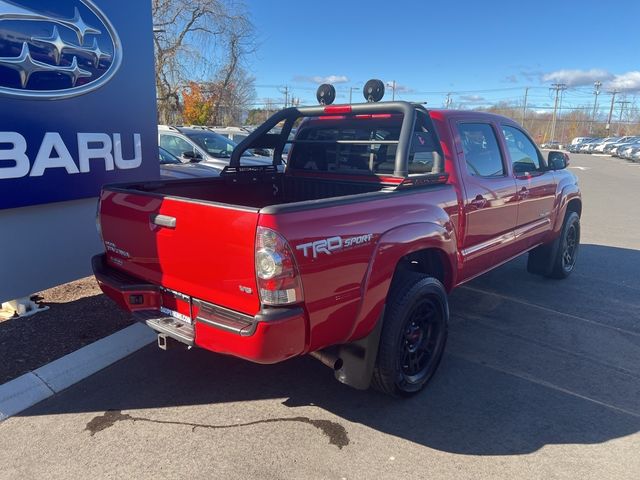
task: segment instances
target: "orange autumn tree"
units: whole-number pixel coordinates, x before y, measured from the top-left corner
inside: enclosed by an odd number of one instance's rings
[[[185,123],[197,125],[205,125],[209,123],[214,109],[215,100],[212,95],[208,94],[203,90],[202,86],[195,82],[190,82],[188,86],[182,91],[183,101],[183,118]]]

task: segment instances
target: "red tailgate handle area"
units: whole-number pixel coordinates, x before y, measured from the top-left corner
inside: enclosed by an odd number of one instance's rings
[[[176,228],[177,221],[175,217],[164,215],[158,214],[154,214],[150,216],[151,222],[155,225],[162,227],[174,229]]]

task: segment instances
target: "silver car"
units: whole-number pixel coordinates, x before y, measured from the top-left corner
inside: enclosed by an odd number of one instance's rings
[[[160,146],[178,158],[184,163],[197,162],[205,166],[221,170],[228,166],[233,151],[238,144],[204,127],[177,127],[159,126],[158,137]],[[259,166],[272,164],[271,158],[260,157],[245,153],[241,160],[241,165]]]
[[[159,152],[160,174],[162,179],[182,179],[219,176],[219,172],[217,169],[202,165],[198,163],[184,163],[175,156],[163,148],[159,148]]]

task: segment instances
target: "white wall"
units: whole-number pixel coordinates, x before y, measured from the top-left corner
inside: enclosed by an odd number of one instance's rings
[[[0,210],[0,302],[26,296],[45,289],[87,276],[91,274],[90,258],[103,250],[95,225],[97,198],[87,199],[6,210]]]

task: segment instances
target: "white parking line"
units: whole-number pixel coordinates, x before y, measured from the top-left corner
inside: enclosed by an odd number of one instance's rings
[[[591,169],[592,167],[574,166],[569,166],[569,168],[576,169],[583,171]]]
[[[633,336],[640,337],[640,332],[630,330],[613,326],[592,320],[568,313],[563,312],[527,301],[523,299],[501,294],[491,291],[477,288],[466,285],[460,287],[460,289],[467,290],[485,295],[490,295],[509,301],[551,313],[598,326],[604,328],[613,330],[625,334]]]
[[[461,358],[470,362],[499,372],[505,374],[546,387],[601,406],[613,410],[638,418],[640,418],[640,413],[618,407],[614,405],[594,399],[551,383],[541,379],[536,378],[523,372],[517,372],[513,370],[482,362],[468,354],[450,353],[453,357]]]

